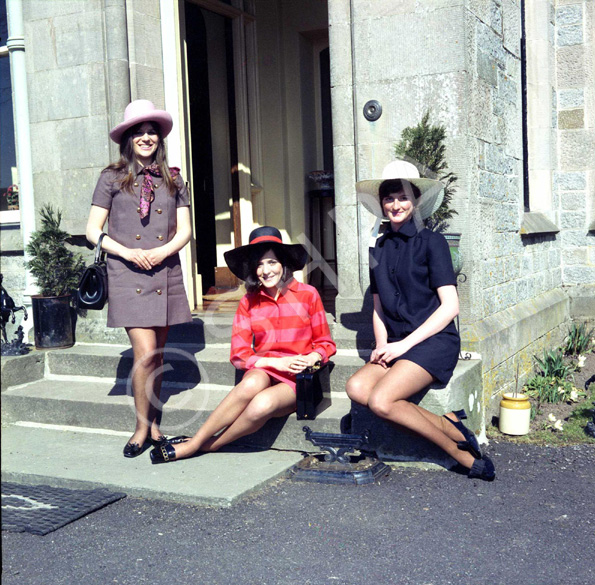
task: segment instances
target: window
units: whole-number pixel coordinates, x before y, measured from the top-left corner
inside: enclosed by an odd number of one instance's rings
[[[0,1],[0,154],[0,223],[7,223],[18,222],[20,217],[19,211],[18,178],[16,162],[16,156],[12,96],[12,86],[11,82],[9,53],[6,44],[8,37],[6,3]]]

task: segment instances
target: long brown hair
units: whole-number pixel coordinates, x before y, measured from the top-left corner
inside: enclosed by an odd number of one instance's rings
[[[107,166],[105,170],[112,170],[125,175],[120,182],[121,189],[133,194],[133,185],[135,181],[136,173],[136,159],[133,146],[133,139],[134,133],[141,127],[142,122],[128,129],[122,136],[120,143],[120,160]],[[154,161],[157,165],[163,178],[163,182],[170,193],[173,194],[176,192],[176,187],[172,178],[167,161],[165,145],[161,134],[161,130],[158,124],[152,123],[158,135],[158,145],[154,157]]]

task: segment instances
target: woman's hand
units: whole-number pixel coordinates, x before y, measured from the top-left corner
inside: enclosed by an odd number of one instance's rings
[[[167,251],[163,245],[159,247],[153,248],[145,251],[148,259],[152,266],[157,266],[161,264],[168,256]]]
[[[261,358],[255,365],[258,367],[269,367],[281,372],[296,374],[300,373],[308,367],[312,366],[320,360],[321,356],[317,353],[314,352],[307,355],[300,355],[286,356],[277,358],[273,357]]]
[[[377,363],[385,367],[389,367],[388,364],[393,360],[401,356],[408,351],[412,347],[404,340],[388,343],[382,347],[375,349],[372,354],[370,362]]]
[[[144,270],[149,270],[154,266],[150,258],[149,251],[138,248],[126,248],[123,253],[123,257],[127,260],[132,263],[137,267]]]

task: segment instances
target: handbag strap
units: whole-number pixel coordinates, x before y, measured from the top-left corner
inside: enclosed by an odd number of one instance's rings
[[[101,260],[102,261],[104,261],[105,257],[105,252],[102,252],[101,245],[102,247],[102,241],[105,235],[104,231],[99,237],[96,247],[95,256],[95,263],[97,263]]]

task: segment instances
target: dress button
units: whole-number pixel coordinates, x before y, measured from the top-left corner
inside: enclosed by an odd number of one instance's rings
[[[154,188],[156,189],[160,187],[159,186],[158,184],[154,184]]]
[[[140,186],[139,185],[138,182],[135,182],[134,185],[136,187]]]
[[[137,213],[141,213],[141,208],[139,207],[137,207]]]
[[[135,236],[136,240],[140,240],[141,238],[142,237],[138,234]]]
[[[162,209],[156,209],[156,213],[161,214],[162,214]]]
[[[142,293],[141,292],[141,289],[138,289],[137,287],[136,292],[138,294]]]
[[[158,238],[157,239],[161,241],[165,238],[161,235],[160,235],[156,237]]]
[[[159,296],[160,295],[162,294],[162,290],[161,289],[157,289],[156,292]]]

